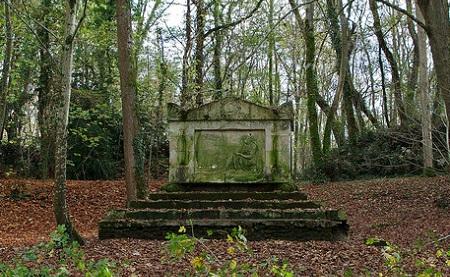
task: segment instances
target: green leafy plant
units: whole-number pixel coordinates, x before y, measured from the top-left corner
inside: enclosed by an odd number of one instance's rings
[[[40,243],[28,249],[14,260],[11,264],[0,264],[0,276],[4,277],[39,276],[62,276],[83,275],[87,277],[109,277],[114,276],[117,268],[115,263],[105,259],[97,261],[87,260],[83,251],[77,242],[70,242],[64,225],[59,225],[55,231],[50,234],[50,241],[46,243]]]
[[[370,238],[366,240],[366,244],[370,246],[383,246],[381,250],[389,276],[411,276],[410,271],[414,271],[416,276],[425,277],[439,277],[444,276],[442,269],[446,267],[450,267],[450,250],[445,251],[436,244],[437,250],[434,255],[423,258],[420,252],[421,249],[405,250],[389,242],[376,238]],[[415,268],[407,270],[407,263],[413,261]],[[379,241],[384,242],[384,246],[379,244]]]
[[[245,231],[241,226],[232,229],[231,233],[226,235],[228,246],[226,252],[220,255],[216,255],[212,250],[207,247],[203,238],[197,238],[193,235],[187,235],[185,226],[181,226],[177,234],[173,233],[166,234],[167,243],[166,250],[170,257],[167,261],[171,262],[178,261],[182,259],[189,261],[192,270],[185,276],[210,276],[214,277],[225,276],[265,276],[290,277],[295,275],[287,261],[282,261],[276,257],[265,260],[256,264],[252,264],[245,262],[240,262],[238,258],[245,254],[248,258],[255,258],[253,250],[248,246]],[[224,260],[223,256],[228,256],[229,258]],[[212,230],[207,233],[212,235]]]

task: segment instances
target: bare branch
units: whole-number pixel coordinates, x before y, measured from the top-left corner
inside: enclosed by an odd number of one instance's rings
[[[50,60],[53,63],[51,64],[56,64],[56,63],[50,51],[44,44],[41,40],[35,29],[22,17],[20,13],[9,1],[5,1],[5,4],[9,6],[11,9],[11,10],[15,11],[15,14],[21,22],[25,25],[26,29],[28,29],[35,38],[39,45],[39,48],[44,50],[45,52],[49,54]],[[52,34],[46,27],[45,29],[50,33]]]
[[[264,0],[259,0],[256,6],[255,7],[250,13],[243,17],[233,22],[217,26],[207,31],[204,35],[205,38],[211,34],[222,29],[224,29],[232,27],[237,25],[253,16],[253,15],[259,8]]]
[[[413,15],[406,10],[399,7],[395,5],[384,0],[374,0],[392,8],[405,15],[414,21],[422,28],[426,31],[428,32],[428,27],[425,23],[421,21]]]

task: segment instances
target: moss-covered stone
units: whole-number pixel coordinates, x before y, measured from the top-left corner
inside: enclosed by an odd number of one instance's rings
[[[175,183],[167,183],[161,187],[161,190],[167,192],[182,192],[186,190],[185,187],[179,184]]]
[[[278,189],[285,192],[293,192],[298,190],[298,186],[292,181],[289,182],[281,183],[278,185]]]
[[[171,104],[169,108],[169,130],[168,134],[170,147],[169,168],[169,181],[175,183],[244,183],[287,182],[291,180],[291,151],[292,113],[290,104],[283,105],[278,108],[264,107],[244,100],[233,98],[225,98],[201,106],[197,108],[184,111],[179,107]]]

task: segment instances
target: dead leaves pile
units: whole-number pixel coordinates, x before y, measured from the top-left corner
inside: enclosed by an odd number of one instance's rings
[[[350,235],[346,241],[332,242],[311,241],[307,242],[273,241],[249,242],[256,255],[244,262],[254,263],[273,256],[288,260],[300,276],[342,275],[348,270],[357,275],[366,272],[384,272],[383,261],[379,248],[364,245],[365,240],[370,237],[378,237],[407,249],[412,249],[418,246],[424,247],[423,256],[433,256],[436,250],[432,241],[450,234],[450,199],[450,179],[444,176],[430,178],[407,178],[331,183],[323,185],[305,185],[302,189],[313,199],[321,202],[326,207],[343,209],[347,214],[350,227]],[[140,276],[149,276],[176,275],[190,269],[190,261],[183,261],[175,265],[161,262],[164,249],[164,242],[126,239],[99,241],[97,237],[97,223],[110,208],[124,207],[125,203],[125,184],[121,181],[69,181],[68,186],[68,202],[74,222],[88,242],[84,248],[89,258],[106,258],[129,263],[128,274],[134,273]],[[46,239],[55,226],[52,207],[52,181],[13,180],[0,180],[0,261],[8,261],[25,247]],[[226,241],[210,240],[206,244],[218,256],[228,257]],[[150,182],[150,188],[153,192],[160,187],[163,181]],[[450,244],[447,239],[440,242],[447,248]]]

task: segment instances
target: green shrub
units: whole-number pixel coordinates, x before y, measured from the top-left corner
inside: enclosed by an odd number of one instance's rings
[[[318,183],[329,180],[333,181],[340,180],[346,180],[379,177],[389,177],[421,174],[423,170],[421,134],[420,127],[411,127],[407,129],[396,128],[386,129],[370,130],[363,132],[357,137],[355,142],[346,142],[338,148],[332,149],[327,157],[325,157],[323,163],[320,168],[310,168],[305,170],[303,178]],[[445,165],[442,161],[441,153],[446,152],[439,140],[438,134],[433,134],[435,152],[434,155],[435,159],[434,163],[435,169],[443,171]],[[425,174],[436,174],[435,170],[426,170]]]

